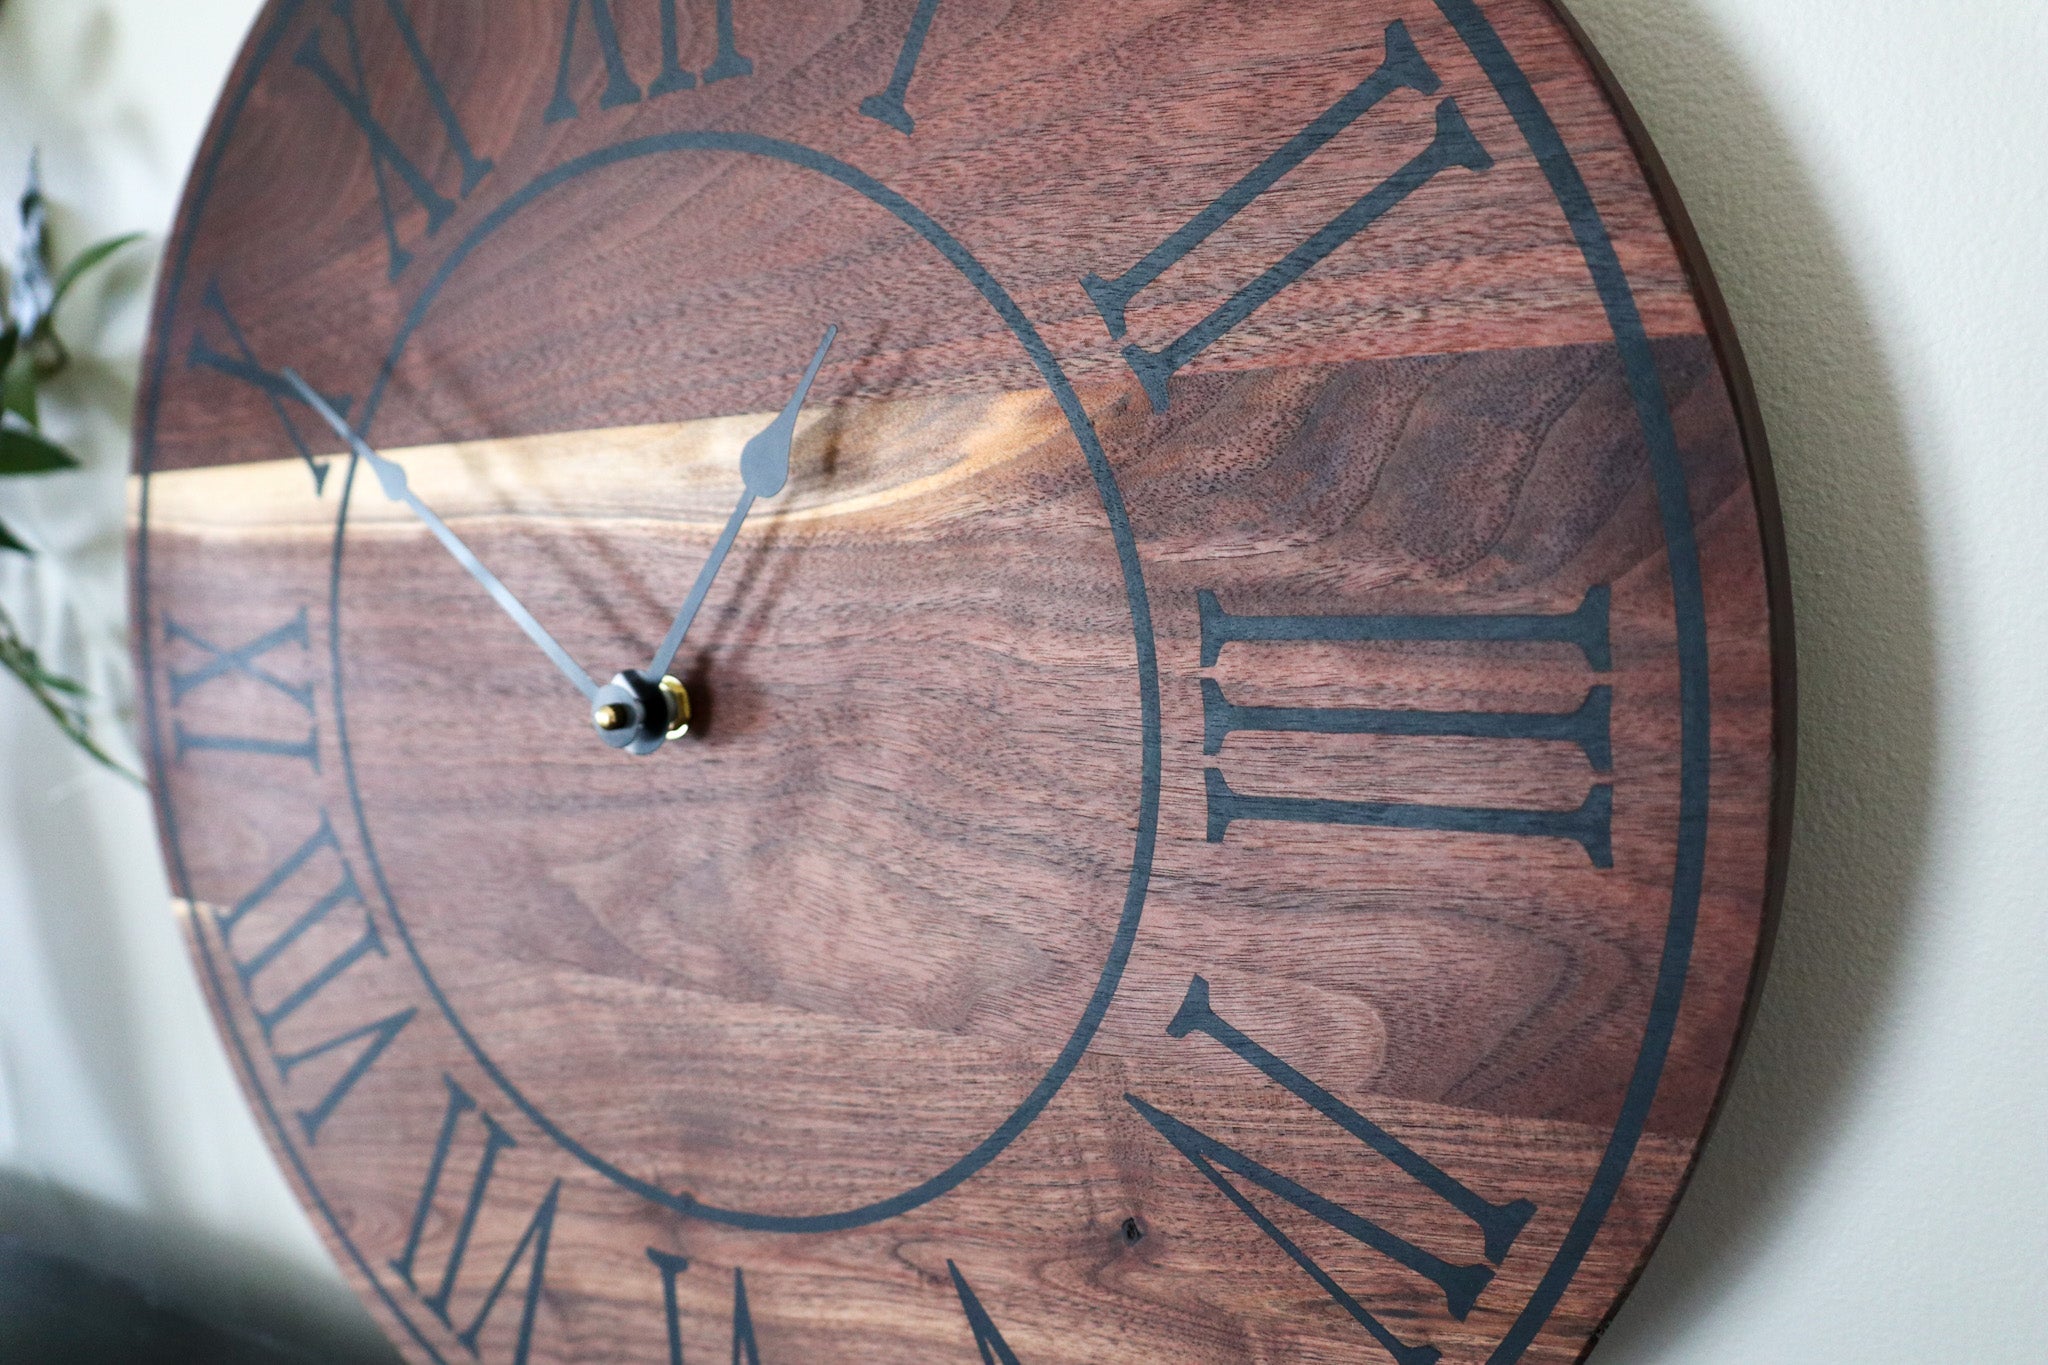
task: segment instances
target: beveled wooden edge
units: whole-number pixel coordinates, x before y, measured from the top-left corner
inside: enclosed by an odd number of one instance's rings
[[[1632,1272],[1616,1293],[1577,1358],[1583,1363],[1592,1353],[1647,1269],[1692,1181],[1702,1154],[1718,1123],[1760,1004],[1786,892],[1796,788],[1797,720],[1797,663],[1789,562],[1769,441],[1752,375],[1724,294],[1714,276],[1709,256],[1674,179],[1637,110],[1584,26],[1557,0],[1542,0],[1577,47],[1615,116],[1643,173],[1703,314],[1706,336],[1729,390],[1757,516],[1769,620],[1771,660],[1772,772],[1764,899],[1750,975],[1730,1051],[1691,1158]]]

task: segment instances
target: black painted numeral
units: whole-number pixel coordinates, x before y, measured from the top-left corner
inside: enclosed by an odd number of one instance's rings
[[[438,73],[422,45],[404,0],[382,0],[402,41],[462,172],[460,191],[454,199],[444,194],[391,134],[372,108],[354,0],[332,0],[331,13],[339,20],[350,76],[345,78],[325,54],[323,28],[314,28],[296,53],[295,63],[313,74],[340,105],[365,137],[370,151],[390,261],[389,278],[399,279],[414,257],[401,243],[390,180],[395,177],[427,213],[427,236],[435,234],[492,168],[492,162],[475,154]]]
[[[955,1263],[949,1259],[947,1267],[984,1365],[1020,1365],[1018,1358],[1006,1342],[989,1314]]]
[[[262,660],[279,649],[294,645],[302,653],[310,651],[308,615],[304,607],[281,625],[239,646],[224,648],[166,614],[164,622],[165,643],[189,645],[205,654],[206,662],[192,669],[168,671],[173,708],[182,707],[191,695],[211,683],[233,676],[250,679],[289,699],[309,717],[306,737],[285,739],[194,730],[180,717],[173,724],[176,757],[181,762],[192,751],[217,751],[289,758],[308,762],[316,773],[320,767],[317,720],[313,685],[291,682],[269,669]]]
[[[203,294],[203,304],[219,323],[227,350],[209,340],[203,330],[196,330],[187,353],[187,368],[209,368],[262,391],[285,434],[313,477],[316,496],[323,493],[329,462],[316,458],[286,404],[304,408],[304,402],[279,372],[261,365],[218,285],[212,281]],[[355,400],[350,396],[322,394],[346,418]]]
[[[677,1290],[677,1277],[689,1268],[687,1258],[649,1247],[645,1253],[662,1275],[668,1333],[670,1365],[684,1365],[681,1319]],[[732,1321],[732,1365],[760,1365],[760,1356],[748,1303],[743,1271],[735,1267]]]
[[[309,1145],[317,1144],[319,1133],[341,1104],[416,1016],[416,1007],[408,1007],[382,1019],[345,1032],[326,1041],[288,1055],[273,1054],[282,1081],[288,1082],[300,1065],[345,1048],[361,1044],[352,1061],[315,1105],[295,1111]]]
[[[1223,1174],[1235,1175],[1437,1285],[1453,1318],[1464,1321],[1495,1273],[1488,1265],[1452,1263],[1393,1233],[1372,1220],[1275,1171],[1234,1148],[1130,1094],[1125,1099],[1256,1227],[1278,1246],[1401,1365],[1432,1365],[1442,1354],[1432,1346],[1403,1343]],[[1177,1039],[1196,1031],[1214,1039],[1473,1223],[1483,1236],[1486,1261],[1501,1265],[1537,1209],[1527,1199],[1493,1204],[1260,1045],[1211,1009],[1208,982],[1197,976],[1166,1031]]]
[[[1492,158],[1470,130],[1455,100],[1446,98],[1435,107],[1435,133],[1428,147],[1179,337],[1157,351],[1132,343],[1122,352],[1158,412],[1168,408],[1167,379],[1278,294],[1445,171],[1459,167],[1482,173],[1493,166]],[[1384,63],[1372,74],[1128,270],[1111,280],[1091,273],[1082,282],[1113,338],[1122,339],[1127,332],[1126,311],[1137,295],[1335,137],[1398,90],[1409,89],[1431,97],[1442,83],[1418,50],[1403,23],[1396,21],[1386,29]]]
[[[634,78],[615,21],[613,0],[567,0],[555,89],[543,116],[549,124],[575,118],[581,110],[572,91],[576,46],[585,30],[596,40],[607,80],[598,105],[606,110],[637,104],[646,98],[695,89],[700,78],[682,65],[680,0],[660,0],[661,59],[659,72],[644,91]],[[752,73],[753,63],[737,50],[731,0],[716,0],[714,16],[718,46],[714,61],[701,75],[704,85]]]
[[[280,1053],[275,1042],[279,1027],[357,963],[371,956],[388,956],[388,950],[325,812],[315,832],[233,907],[214,913],[215,925],[238,982],[284,1082],[305,1063],[355,1047],[353,1059],[317,1102],[295,1113],[309,1144],[317,1143],[321,1129],[410,1022],[416,1011],[410,1008],[290,1053]],[[279,962],[296,945],[336,916],[338,910],[345,920],[361,914],[362,931],[309,974],[288,987],[273,990],[268,982]],[[279,925],[276,912],[282,903],[289,918]],[[250,941],[260,927],[269,931],[260,943]]]
[[[1552,713],[1443,711],[1318,707],[1259,707],[1234,704],[1214,679],[1203,679],[1205,754],[1219,755],[1229,735],[1240,732],[1347,734],[1564,742],[1577,745],[1596,774],[1612,773],[1611,686],[1592,686],[1575,710]],[[1601,585],[1590,590],[1576,610],[1561,615],[1241,616],[1226,612],[1213,592],[1199,592],[1203,667],[1213,667],[1229,642],[1398,642],[1441,641],[1492,644],[1543,642],[1572,644],[1598,672],[1611,668],[1608,626],[1611,590]],[[1247,795],[1233,789],[1219,768],[1205,771],[1209,842],[1221,842],[1236,821],[1274,821],[1562,839],[1580,844],[1595,867],[1613,867],[1611,831],[1613,785],[1595,783],[1577,809],[1534,810]]]
[[[860,113],[889,125],[907,136],[914,132],[915,120],[906,107],[905,100],[940,0],[918,0],[914,13],[888,85],[884,90],[863,100],[860,106]]]
[[[416,1295],[421,1292],[414,1275],[421,1242],[434,1208],[444,1170],[465,1118],[474,1113],[483,1130],[483,1144],[438,1286],[421,1301],[446,1326],[455,1331],[448,1309],[500,1156],[519,1144],[452,1076],[444,1076],[448,1101],[404,1250],[389,1266]],[[544,1290],[546,1261],[562,1184],[556,1179],[536,1207],[519,1240],[467,1326],[456,1331],[456,1339],[474,1356],[484,1327],[515,1272],[529,1259],[523,1304],[513,1358],[514,1365],[525,1365],[530,1351],[537,1312]]]

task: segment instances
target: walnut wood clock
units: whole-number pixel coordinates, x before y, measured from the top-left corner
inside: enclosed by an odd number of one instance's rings
[[[329,1245],[400,1349],[414,1361],[1571,1362],[1589,1350],[1665,1224],[1728,1075],[1769,932],[1789,765],[1789,641],[1767,468],[1736,352],[1675,202],[1583,43],[1545,0],[505,0],[271,0],[236,67],[198,164],[164,273],[138,422],[137,634],[163,839],[198,967],[253,1104]]]

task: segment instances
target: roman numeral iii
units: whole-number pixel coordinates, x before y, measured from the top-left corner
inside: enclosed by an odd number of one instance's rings
[[[347,76],[337,69],[328,55],[323,26],[312,30],[295,54],[295,63],[311,73],[344,110],[366,140],[370,152],[390,260],[389,277],[396,281],[414,258],[401,242],[394,199],[393,179],[427,212],[427,235],[434,235],[493,167],[491,161],[476,156],[439,75],[423,47],[404,0],[381,0],[406,50],[440,126],[446,149],[454,154],[462,169],[460,188],[454,199],[443,193],[417,160],[438,149],[415,147],[410,154],[381,121],[371,103],[354,0],[333,0],[330,13],[338,20]]]
[[[1454,99],[1443,99],[1434,110],[1434,135],[1426,148],[1252,281],[1244,285],[1191,329],[1157,350],[1131,343],[1122,352],[1158,412],[1167,410],[1170,377],[1347,242],[1367,230],[1442,173],[1457,168],[1485,173],[1494,161],[1469,128]],[[1406,89],[1433,96],[1442,83],[1416,47],[1405,25],[1397,20],[1385,32],[1385,58],[1378,69],[1126,271],[1112,279],[1089,273],[1082,282],[1113,338],[1122,339],[1127,332],[1126,311],[1137,296],[1292,171],[1395,92]]]
[[[1454,1264],[1397,1235],[1371,1219],[1266,1166],[1236,1148],[1131,1094],[1126,1101],[1249,1220],[1336,1301],[1400,1365],[1432,1365],[1442,1357],[1437,1348],[1403,1342],[1276,1224],[1225,1173],[1282,1200],[1437,1286],[1452,1317],[1463,1322],[1495,1274],[1486,1264]],[[1197,975],[1166,1031],[1177,1039],[1197,1032],[1214,1039],[1473,1224],[1482,1235],[1486,1261],[1501,1265],[1537,1209],[1529,1200],[1491,1203],[1249,1037],[1211,1008],[1208,982]]]
[[[1597,774],[1612,772],[1611,686],[1591,686],[1575,709],[1552,713],[1403,710],[1327,707],[1263,707],[1234,704],[1214,679],[1203,679],[1205,753],[1217,756],[1233,733],[1371,734],[1400,737],[1439,737],[1572,743]],[[1222,842],[1237,821],[1273,821],[1571,840],[1583,848],[1594,867],[1612,868],[1611,822],[1614,791],[1610,783],[1593,784],[1578,808],[1548,810],[1250,795],[1235,790],[1218,766],[1205,770],[1209,842]],[[1199,593],[1203,667],[1214,667],[1226,643],[1442,641],[1489,645],[1547,642],[1573,645],[1597,672],[1611,667],[1608,638],[1609,588],[1593,587],[1574,611],[1558,615],[1242,616],[1227,612],[1213,592]]]

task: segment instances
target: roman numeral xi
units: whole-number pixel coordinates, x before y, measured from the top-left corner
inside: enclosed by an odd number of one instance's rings
[[[346,72],[337,68],[329,52],[325,25],[312,29],[295,54],[295,64],[309,72],[339,105],[364,138],[370,154],[389,257],[389,278],[399,279],[414,258],[400,238],[397,196],[401,189],[427,213],[427,236],[437,233],[492,168],[492,162],[475,154],[441,77],[423,45],[404,0],[383,0],[381,5],[404,48],[438,125],[441,146],[407,145],[381,119],[371,97],[355,0],[331,0],[330,10],[339,30],[339,48]],[[460,185],[454,197],[444,192],[429,173],[428,153],[451,153],[461,168]]]

